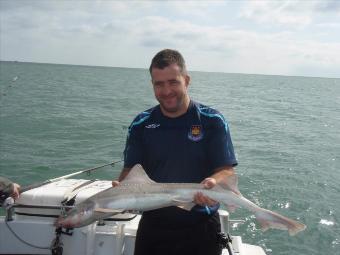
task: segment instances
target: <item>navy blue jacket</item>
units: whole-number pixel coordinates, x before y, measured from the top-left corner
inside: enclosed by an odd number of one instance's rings
[[[176,118],[170,118],[163,115],[159,105],[141,113],[135,118],[129,128],[124,155],[124,168],[131,168],[137,163],[141,164],[150,178],[157,182],[169,183],[173,182],[178,183],[199,183],[213,174],[215,169],[225,166],[233,166],[237,165],[228,125],[223,116],[218,111],[195,102],[191,101],[187,112]],[[150,219],[157,224],[166,224],[166,227],[180,225],[190,225],[195,224],[207,216],[207,212],[205,208],[197,205],[189,212],[183,210],[176,207],[170,207],[144,212],[143,217]],[[219,205],[210,208],[211,215],[215,215],[214,213],[218,210]]]
[[[152,108],[139,114],[130,125],[124,155],[124,167],[130,168],[138,163],[142,165],[151,179],[157,182],[188,182],[199,183],[204,179],[212,175],[215,169],[224,166],[233,166],[237,165],[228,125],[223,116],[218,111],[195,102],[191,101],[187,112],[182,116],[175,118],[170,118],[163,115],[159,105]]]

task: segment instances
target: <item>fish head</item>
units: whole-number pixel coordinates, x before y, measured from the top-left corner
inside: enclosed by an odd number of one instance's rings
[[[78,205],[74,208],[67,212],[65,216],[60,216],[56,221],[54,225],[58,227],[71,228],[75,228],[85,226],[89,224],[90,224],[96,220],[93,216],[94,209],[95,207],[95,203],[91,201],[84,201],[84,202]]]

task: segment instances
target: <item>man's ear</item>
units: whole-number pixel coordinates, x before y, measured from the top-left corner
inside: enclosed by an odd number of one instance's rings
[[[185,78],[186,83],[186,87],[188,87],[190,83],[191,79],[192,78],[188,75],[186,75]]]

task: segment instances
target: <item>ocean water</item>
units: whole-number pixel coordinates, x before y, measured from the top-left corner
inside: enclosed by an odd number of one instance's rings
[[[307,225],[307,229],[292,238],[284,231],[272,230],[262,233],[251,212],[240,208],[230,215],[232,219],[244,219],[245,223],[232,227],[232,234],[241,236],[245,242],[263,247],[268,254],[274,255],[285,254],[289,255],[340,254],[340,113],[340,79],[195,72],[191,72],[190,96],[195,100],[217,108],[228,119],[239,164],[236,170],[239,175],[239,188],[243,195],[263,207],[301,221]],[[128,126],[136,114],[155,105],[147,69],[136,69],[7,62],[0,62],[0,175],[9,177],[22,185],[26,185],[67,174],[77,170],[100,165],[121,159]],[[122,168],[122,163],[98,171],[90,177],[81,175],[77,178],[115,179]]]

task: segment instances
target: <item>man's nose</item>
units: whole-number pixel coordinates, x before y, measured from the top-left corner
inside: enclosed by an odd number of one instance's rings
[[[163,86],[162,94],[166,96],[170,94],[171,94],[172,91],[170,85],[169,84],[165,84],[164,88]]]

